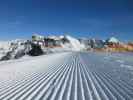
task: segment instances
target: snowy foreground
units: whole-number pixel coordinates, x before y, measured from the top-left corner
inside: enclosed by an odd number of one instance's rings
[[[21,59],[16,60],[12,60],[4,62],[0,62],[0,100],[133,100],[133,54],[119,54],[91,53],[67,52],[65,53],[60,53],[52,54],[36,57],[25,57]]]

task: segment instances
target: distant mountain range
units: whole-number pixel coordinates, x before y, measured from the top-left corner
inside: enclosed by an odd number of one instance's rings
[[[36,56],[44,54],[56,52],[73,51],[86,51],[90,50],[93,51],[101,51],[112,52],[128,51],[133,51],[133,43],[129,43],[127,44],[120,42],[117,38],[113,37],[110,38],[106,40],[90,39],[80,38],[82,39],[77,39],[73,37],[68,35],[62,36],[47,36],[47,37],[36,34],[34,34],[31,39],[27,40],[15,39],[17,40],[7,41],[1,41],[0,44],[0,56],[1,60],[5,60],[16,59],[20,58],[26,55],[32,56]]]

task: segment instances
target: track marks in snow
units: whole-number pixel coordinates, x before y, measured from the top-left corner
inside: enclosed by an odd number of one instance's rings
[[[15,82],[9,82],[10,84],[6,83],[9,86],[3,87],[4,86],[2,82],[0,84],[0,100],[132,100],[133,98],[133,86],[128,84],[127,82],[122,80],[123,79],[116,80],[116,78],[111,75],[114,74],[107,71],[107,72],[103,70],[98,70],[103,66],[98,66],[103,64],[95,64],[98,62],[96,61],[92,61],[91,56],[92,58],[92,53],[90,56],[86,53],[72,52],[74,53],[67,53],[60,58],[58,59],[54,59],[60,61],[60,63],[50,62],[53,63],[51,67],[51,63],[49,66],[47,65],[48,69],[47,72],[43,71],[43,67],[38,69],[37,71],[32,73],[30,72],[25,74],[24,72],[23,72],[26,77],[21,79],[15,80]],[[97,63],[102,63],[101,60]],[[113,69],[115,67],[112,67],[112,71]],[[95,57],[97,56],[95,53]],[[97,60],[97,58],[94,59]],[[111,70],[111,68],[108,69]],[[5,80],[0,80],[3,81]]]

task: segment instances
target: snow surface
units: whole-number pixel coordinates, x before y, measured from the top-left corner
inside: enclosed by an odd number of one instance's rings
[[[130,59],[131,60],[124,59],[125,55],[121,54],[111,54],[91,52],[87,53],[77,52],[66,52],[64,53],[59,53],[46,55],[35,57],[23,57],[22,59],[0,62],[0,100],[133,100],[133,70],[130,70],[127,66],[121,67],[121,64],[124,63],[125,66],[128,61],[128,65],[132,66],[133,62],[133,57],[129,56],[131,55],[126,54]],[[117,61],[119,60],[123,60],[123,62],[121,62]],[[109,58],[107,59],[104,58]]]

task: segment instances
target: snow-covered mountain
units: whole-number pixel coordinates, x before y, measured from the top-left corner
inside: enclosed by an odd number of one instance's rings
[[[107,41],[111,43],[119,43],[119,40],[117,39],[118,38],[112,37],[107,40]]]
[[[48,51],[55,52],[70,51],[79,51],[84,49],[85,47],[84,45],[79,42],[79,40],[73,37],[66,35],[68,36],[52,36],[48,38],[52,39],[51,38],[56,41],[57,40],[61,40],[61,46],[62,48],[55,49],[55,48],[46,49],[44,48],[46,47],[41,48],[45,50],[43,50],[41,51],[40,47],[36,45],[41,45],[36,43],[38,41],[34,42],[26,40],[16,39],[17,40],[8,41],[0,42],[0,59],[2,60],[17,59],[29,53],[34,56],[39,54],[39,55],[43,53],[43,51],[46,52],[50,52]],[[64,38],[65,42],[62,41]]]
[[[79,51],[84,49],[85,48],[84,44],[81,44],[78,39],[75,38],[68,35],[63,37],[69,41],[69,42],[66,43],[62,45],[62,47],[67,49],[70,50],[68,49],[75,51]]]
[[[73,37],[68,35],[55,36],[51,36],[45,37],[45,36],[35,35],[34,38],[34,40],[32,36],[32,38],[33,40],[24,40],[18,39],[10,41],[1,41],[0,44],[0,59],[3,60],[17,59],[24,56],[24,55],[37,56],[44,54],[59,52],[74,51],[78,51],[87,50],[88,41],[87,40],[87,45],[86,45],[76,38]],[[120,43],[121,42],[117,39],[118,38],[113,37],[109,38],[106,42],[116,43]],[[37,37],[39,36],[39,38]],[[99,43],[98,45],[100,45]],[[41,37],[43,38],[40,38]],[[47,45],[49,46],[46,46]]]

